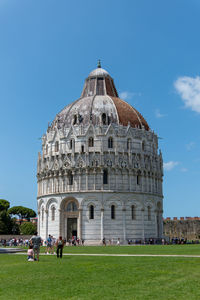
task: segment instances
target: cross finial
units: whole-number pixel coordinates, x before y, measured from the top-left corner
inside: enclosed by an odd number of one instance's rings
[[[100,68],[101,68],[101,62],[99,58],[97,67]]]

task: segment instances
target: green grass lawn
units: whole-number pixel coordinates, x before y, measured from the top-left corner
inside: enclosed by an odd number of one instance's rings
[[[103,253],[108,254],[163,254],[194,255],[200,255],[200,244],[194,245],[196,244],[192,245],[156,245],[134,246],[82,246],[68,246],[64,248],[64,253],[88,253],[99,254]],[[41,252],[45,252],[46,251],[46,247],[41,247]]]
[[[101,257],[79,256],[64,256],[61,260],[54,256],[41,256],[39,262],[27,262],[25,255],[18,255],[0,254],[0,299],[109,299],[145,299],[200,299],[200,258],[168,257]],[[156,246],[116,247],[66,247],[64,252],[79,253],[142,253],[165,254],[168,250],[173,254],[200,254],[200,246],[196,245],[186,245],[184,246]]]

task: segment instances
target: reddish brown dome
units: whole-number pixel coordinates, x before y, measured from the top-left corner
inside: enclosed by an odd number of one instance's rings
[[[98,68],[91,72],[85,82],[81,98],[77,100],[71,104],[65,107],[56,117],[53,123],[61,127],[62,125],[69,127],[73,124],[74,125],[87,125],[92,123],[94,126],[99,125],[120,124],[126,126],[130,125],[131,127],[144,128],[149,131],[149,127],[146,121],[140,113],[128,103],[120,99],[116,90],[113,79],[111,77],[108,72],[103,69],[99,66]]]
[[[116,107],[118,113],[119,119],[119,123],[125,125],[123,126],[127,126],[129,122],[130,124],[130,126],[133,127],[137,127],[142,128],[144,125],[144,129],[149,130],[149,127],[146,121],[140,113],[134,108],[122,99],[115,97],[111,97]]]

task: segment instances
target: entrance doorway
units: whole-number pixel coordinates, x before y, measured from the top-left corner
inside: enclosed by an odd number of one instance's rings
[[[77,238],[77,218],[67,218],[67,240],[72,239],[72,236],[76,236]]]

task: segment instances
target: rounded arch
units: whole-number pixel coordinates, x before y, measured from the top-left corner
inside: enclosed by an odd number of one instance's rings
[[[50,206],[52,206],[53,203],[55,207],[57,207],[57,203],[58,203],[57,199],[53,198],[51,198],[47,201],[46,205],[46,209],[49,210]]]
[[[93,205],[96,207],[98,206],[99,202],[98,198],[94,196],[95,197],[86,197],[81,200],[80,204],[80,208],[83,208],[84,206],[87,207],[92,204]]]
[[[45,204],[44,199],[40,199],[38,203],[38,211],[40,211],[42,205],[45,206]]]
[[[63,210],[61,211],[66,210],[64,209],[68,207],[67,206],[70,202],[74,202],[76,205],[78,210],[80,208],[79,201],[74,197],[67,197],[63,199],[62,200],[60,204],[60,210]]]
[[[41,221],[44,222],[45,208],[46,207],[42,204],[40,208]]]
[[[112,208],[110,207],[115,206],[115,208],[119,208],[118,207],[117,203],[113,201],[114,202],[109,203],[109,208]]]
[[[88,208],[92,205],[95,209],[96,208],[96,204],[92,201],[91,201],[87,204],[87,208]]]
[[[146,210],[149,206],[152,210],[154,208],[154,204],[152,200],[148,200],[144,203],[144,207]]]
[[[120,197],[115,196],[111,196],[107,198],[105,203],[110,203],[108,204],[113,203],[120,203],[120,205],[124,205],[124,201],[120,199],[118,198]]]
[[[127,205],[130,209],[133,204],[137,209],[139,209],[143,207],[141,202],[139,200],[133,199],[131,199],[127,201]]]
[[[159,200],[157,203],[157,208],[160,210],[162,210],[162,204]]]

